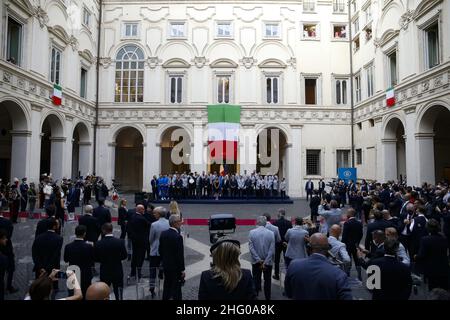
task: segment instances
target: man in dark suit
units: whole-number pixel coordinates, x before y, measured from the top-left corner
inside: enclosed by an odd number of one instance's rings
[[[318,189],[319,195],[321,199],[323,198],[323,194],[325,189],[326,184],[325,183],[322,178],[321,180],[320,178],[318,185]]]
[[[79,222],[78,220],[79,225],[82,225],[86,227],[86,233],[85,240],[91,242],[95,244],[97,242],[101,232],[101,228],[100,228],[98,219],[96,218],[92,215],[93,207],[90,205],[86,205],[85,208],[85,214],[79,218]]]
[[[34,268],[33,270],[36,274],[36,279],[39,278],[41,269],[44,269],[49,275],[53,269],[60,269],[60,263],[61,251],[63,242],[63,238],[55,232],[59,229],[59,220],[54,218],[50,218],[47,231],[43,233],[36,237],[33,243],[32,248],[32,257],[34,264]]]
[[[383,203],[385,209],[389,208],[389,205],[391,201],[391,192],[387,183],[383,183],[382,186],[383,190],[380,192],[379,196],[381,203]]]
[[[108,286],[112,284],[116,300],[120,300],[123,298],[119,293],[119,289],[123,288],[123,273],[122,260],[127,259],[127,251],[125,245],[124,240],[115,238],[113,235],[113,227],[111,223],[105,223],[102,228],[102,232],[104,236],[103,239],[97,242],[94,248],[95,261],[100,263],[100,281],[105,282]]]
[[[374,209],[374,221],[368,224],[366,233],[365,246],[366,250],[370,250],[370,248],[372,244],[372,233],[376,230],[380,230],[384,232],[385,229],[391,226],[388,222],[383,219],[383,212],[376,209]]]
[[[76,238],[73,242],[65,246],[64,255],[64,261],[72,265],[80,267],[81,276],[80,283],[82,292],[84,298],[87,290],[91,283],[93,275],[93,268],[95,263],[94,256],[94,246],[91,244],[86,242],[85,239],[87,229],[84,225],[80,225],[75,228],[75,232]]]
[[[2,229],[6,232],[6,236],[7,240],[6,241],[5,246],[0,246],[0,251],[7,259],[7,265],[6,269],[7,277],[6,288],[9,293],[14,293],[18,291],[18,289],[14,288],[12,285],[15,268],[15,258],[14,251],[12,243],[12,237],[14,229],[13,224],[10,220],[5,218],[2,212],[0,212],[0,229]]]
[[[275,243],[274,272],[273,278],[279,281],[279,269],[281,254],[283,251],[283,258],[285,254],[288,247],[282,244],[287,243],[285,236],[288,229],[292,228],[292,223],[284,217],[286,213],[284,209],[278,209],[278,219],[272,224],[278,227],[281,239],[281,243]]]
[[[139,204],[136,208],[136,213],[128,224],[128,235],[132,242],[132,249],[131,270],[130,277],[136,277],[136,273],[139,279],[141,277],[141,271],[145,256],[146,250],[149,245],[149,238],[150,222],[143,216],[145,209],[143,205]]]
[[[93,210],[93,217],[97,218],[99,228],[101,229],[104,224],[107,223],[111,223],[112,221],[111,214],[109,210],[109,209],[104,206],[104,201],[100,200],[98,201],[99,205],[99,206]]]
[[[387,239],[384,243],[384,248],[385,252],[384,256],[372,260],[370,264],[378,266],[381,272],[380,277],[380,289],[376,289],[372,290],[372,300],[408,300],[411,292],[412,284],[411,272],[408,266],[399,261],[396,255],[399,245],[399,241],[392,239]]]
[[[311,210],[311,221],[314,223],[316,223],[318,214],[318,209],[321,203],[321,199],[319,195],[317,190],[315,190],[313,191],[313,195],[312,197],[309,205]]]
[[[409,246],[410,257],[412,258],[419,252],[420,242],[422,238],[428,235],[428,232],[426,228],[427,220],[425,216],[426,210],[424,206],[419,206],[416,211],[416,215],[411,222],[409,226],[410,234],[410,248]]]
[[[447,251],[448,247],[447,239],[440,233],[440,223],[434,219],[430,219],[427,223],[426,227],[429,235],[421,238],[420,245],[418,253],[415,257],[417,264],[427,280],[429,289],[430,291],[435,288],[440,288],[448,290],[449,284],[449,268]]]
[[[306,183],[305,185],[306,197],[307,202],[311,196],[312,198],[312,194],[314,189],[314,184],[310,178]]]
[[[168,300],[171,298],[174,300],[182,300],[181,286],[184,281],[185,275],[184,252],[183,239],[178,230],[182,226],[182,221],[180,215],[170,215],[169,222],[170,228],[167,230],[161,233],[159,245],[159,251],[162,261],[164,273],[163,300]]]
[[[386,238],[385,232],[381,230],[374,230],[371,235],[373,240],[371,241],[369,250],[357,248],[358,261],[359,265],[365,269],[367,269],[371,264],[371,260],[378,258],[383,257],[385,253],[384,248],[384,242]]]
[[[343,228],[342,241],[346,246],[349,255],[353,260],[355,264],[358,276],[357,278],[361,280],[361,268],[359,264],[359,260],[357,254],[357,249],[363,236],[363,227],[362,223],[355,218],[355,214],[356,212],[354,208],[349,208],[346,213],[347,217],[347,221],[344,223]]]
[[[352,300],[351,288],[349,287],[348,278],[344,271],[330,263],[327,257],[329,248],[328,240],[326,236],[319,233],[314,233],[310,239],[310,244],[312,251],[311,257],[303,259],[295,259],[289,265],[285,280],[285,290],[288,297],[295,300]]]

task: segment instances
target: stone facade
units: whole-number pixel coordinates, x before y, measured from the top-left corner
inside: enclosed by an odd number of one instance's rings
[[[45,119],[51,128],[50,170],[55,177],[73,176],[75,170],[83,173],[96,172],[109,182],[114,178],[131,189],[149,190],[151,177],[167,169],[167,136],[176,128],[182,128],[189,138],[190,171],[209,171],[206,150],[207,104],[219,103],[218,87],[221,77],[228,80],[227,103],[242,105],[241,122],[246,141],[241,136],[238,168],[240,172],[257,170],[257,136],[263,129],[278,128],[282,135],[280,176],[287,177],[290,196],[301,196],[306,179],[335,178],[338,164],[351,166],[351,132],[349,39],[354,47],[359,40],[359,49],[353,51],[353,74],[360,76],[360,99],[357,99],[357,79],[353,78],[355,106],[355,160],[359,178],[386,180],[407,176],[408,183],[435,182],[450,165],[446,151],[447,135],[438,132],[439,139],[434,139],[433,133],[448,119],[449,100],[450,46],[448,39],[450,4],[449,0],[437,1],[357,1],[351,4],[351,35],[346,1],[213,1],[132,1],[104,0],[101,30],[96,165],[93,169],[93,148],[95,112],[98,1],[52,1],[10,0],[1,5],[2,29],[6,28],[8,14],[22,23],[22,63],[18,66],[6,60],[6,39],[2,39],[2,58],[0,62],[0,99],[8,114],[11,137],[3,143],[9,145],[11,176],[26,175],[35,181],[41,172],[41,140]],[[51,104],[50,58],[52,43],[62,51],[62,69],[63,105],[58,107]],[[138,50],[143,57],[138,58],[140,77],[127,88],[120,54],[123,48]],[[427,47],[430,25],[438,24],[438,64],[430,68]],[[386,108],[385,91],[391,84],[389,59],[395,51],[396,65],[395,106]],[[87,98],[80,98],[80,67],[87,70]],[[307,157],[312,150],[318,154],[314,175],[307,175]],[[85,8],[91,13],[90,24],[74,28],[76,17],[83,19]],[[268,81],[277,78],[277,100],[268,96]],[[181,91],[173,90],[172,78],[181,78]],[[423,153],[436,152],[440,160],[425,159]],[[371,65],[373,72],[370,88],[367,73]],[[273,84],[269,92],[274,95]]]

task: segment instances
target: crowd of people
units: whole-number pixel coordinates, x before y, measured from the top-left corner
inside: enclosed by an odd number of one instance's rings
[[[328,184],[327,192],[324,181],[320,181],[317,190],[309,180],[305,186],[311,212],[310,217],[287,218],[285,209],[278,210],[276,220],[267,212],[256,219],[256,228],[250,231],[248,239],[252,267],[249,271],[240,267],[240,243],[225,236],[211,247],[212,267],[201,274],[198,297],[202,300],[215,299],[254,300],[263,290],[266,301],[272,299],[271,286],[272,279],[280,280],[282,271],[281,265],[282,256],[286,270],[284,282],[285,295],[289,298],[301,300],[334,299],[353,299],[349,283],[352,267],[356,268],[356,279],[363,280],[363,270],[375,265],[380,269],[381,287],[371,289],[372,299],[409,299],[415,280],[422,276],[432,296],[437,299],[448,299],[449,279],[450,191],[448,184],[440,183],[435,186],[425,184],[418,188],[392,182],[382,183],[357,183],[340,181]],[[31,250],[36,280],[30,288],[26,299],[38,300],[55,298],[61,260],[80,267],[81,277],[76,280],[71,272],[65,274],[74,283],[68,299],[87,299],[91,285],[101,289],[112,286],[116,300],[122,299],[125,273],[122,261],[129,260],[132,265],[126,278],[139,280],[144,270],[144,261],[148,260],[150,293],[154,298],[157,279],[164,279],[162,299],[181,300],[185,273],[182,212],[175,201],[170,202],[169,210],[151,205],[152,199],[146,199],[129,208],[125,199],[119,201],[117,224],[121,227],[120,237],[114,237],[111,211],[103,204],[110,191],[101,179],[94,177],[74,182],[67,180],[59,186],[47,176],[41,183],[44,196],[42,204],[47,216],[38,222]],[[10,293],[18,291],[13,286],[15,263],[12,241],[15,218],[7,219],[0,212],[0,299],[3,299],[5,287]],[[75,229],[75,240],[63,246],[62,228],[64,224],[64,208],[74,204],[69,200],[73,194],[84,203],[83,212]],[[85,197],[79,197],[78,192],[85,193],[90,186],[98,205],[95,209]],[[98,284],[91,284],[96,272],[96,264],[100,264]],[[20,185],[9,187],[21,191],[26,182],[25,178]]]
[[[277,175],[262,175],[255,172],[248,174],[245,170],[243,174],[217,174],[217,172],[199,174],[196,172],[192,173],[177,173],[166,175],[153,176],[151,182],[152,196],[152,200],[187,199],[213,199],[217,200],[220,198],[242,199],[255,198],[286,198],[287,182],[285,178],[279,179]]]

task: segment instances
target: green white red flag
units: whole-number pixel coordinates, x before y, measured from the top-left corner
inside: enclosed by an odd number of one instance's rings
[[[62,103],[62,88],[58,84],[54,84],[54,88],[52,98],[53,104],[57,105],[61,105]]]
[[[391,86],[386,92],[386,105],[389,107],[391,107],[395,105],[395,95],[394,90]]]
[[[236,105],[208,105],[208,143],[210,159],[214,162],[219,163],[223,163],[225,160],[228,164],[231,160],[234,164],[237,160],[237,153],[239,133],[240,123],[240,115],[241,107]]]

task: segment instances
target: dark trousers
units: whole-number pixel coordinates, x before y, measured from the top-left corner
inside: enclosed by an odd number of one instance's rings
[[[271,280],[272,266],[267,266],[263,269],[262,269],[260,264],[253,264],[252,267],[252,272],[253,280],[255,284],[255,287],[257,292],[261,291],[261,278],[263,275],[264,281],[264,292],[265,298],[266,300],[270,300],[271,296]]]
[[[149,277],[150,291],[154,292],[154,291],[156,284],[156,279],[157,273],[161,273],[160,265],[161,263],[161,257],[159,256],[150,256],[150,262],[149,260],[150,270]]]
[[[4,301],[5,288],[4,279],[4,273],[2,272],[0,272],[0,301]]]
[[[182,298],[180,275],[182,273],[178,271],[168,271],[164,270],[164,276],[163,295],[162,300],[170,300],[171,298],[174,300],[181,300]]]
[[[283,246],[282,243],[276,243],[275,248],[275,256],[274,267],[275,273],[274,271],[275,276],[279,276],[279,268],[281,256],[282,251],[283,253],[283,257],[286,258],[285,255],[287,248],[288,247]]]
[[[25,212],[26,211],[28,198],[26,197],[21,196],[23,197],[20,201],[20,210],[21,212]]]
[[[11,202],[10,205],[11,222],[13,223],[17,223],[19,211],[20,201],[14,200],[16,201]]]
[[[139,278],[141,278],[142,268],[143,263],[144,261],[146,250],[145,244],[141,242],[137,241],[132,241],[132,252],[131,267],[131,271],[130,276],[136,276],[136,271]]]
[[[126,235],[126,225],[124,224],[122,224],[120,225],[121,229],[120,239],[125,239]]]
[[[101,274],[100,276],[100,280],[101,282],[105,282],[108,286],[113,286],[113,290],[115,297],[116,300],[121,300],[123,299],[122,295],[120,291],[123,290],[123,280],[121,281],[117,279],[117,280],[108,279],[102,278]]]
[[[306,198],[307,202],[311,197],[312,199],[312,194],[313,194],[312,190],[306,190]]]

